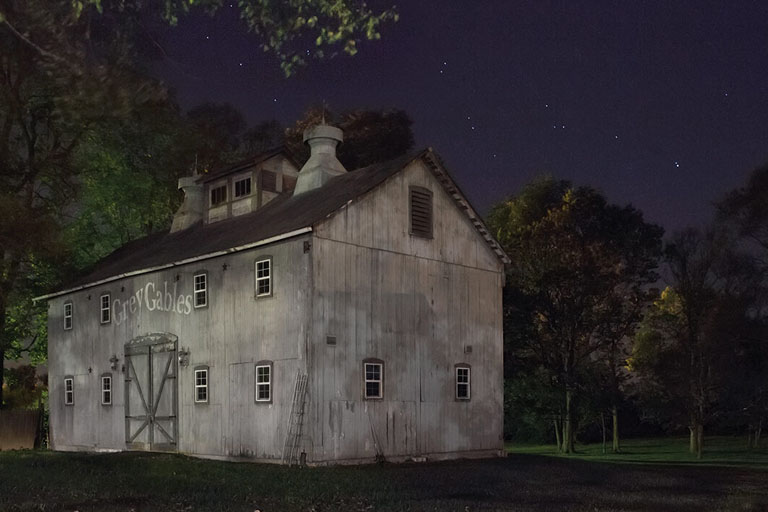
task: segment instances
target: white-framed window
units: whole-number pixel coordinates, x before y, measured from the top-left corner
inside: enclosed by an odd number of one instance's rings
[[[271,362],[264,361],[256,364],[255,369],[255,383],[256,387],[255,392],[255,400],[258,402],[272,402],[272,397],[271,388],[272,366]]]
[[[100,296],[100,323],[105,324],[110,323],[111,319],[110,310],[111,299],[109,293]]]
[[[272,260],[271,257],[255,261],[255,279],[256,297],[272,296],[272,291],[271,280],[272,276],[271,267]]]
[[[378,360],[366,360],[364,363],[364,399],[378,399],[383,398],[383,362]]]
[[[248,177],[241,179],[234,182],[234,197],[237,198],[246,196],[251,194],[251,177]]]
[[[203,272],[194,275],[194,307],[197,308],[205,307],[208,305],[207,282],[207,273]]]
[[[227,200],[227,184],[215,187],[210,190],[210,196],[211,206],[215,206],[221,204]]]
[[[196,367],[194,371],[194,383],[195,403],[207,403],[209,395],[209,387],[208,372],[209,368],[205,365],[200,367]]]
[[[467,365],[462,365],[455,366],[455,398],[458,400],[470,400],[471,396],[471,368]]]
[[[74,378],[69,376],[64,378],[64,405],[70,406],[74,404]]]
[[[112,405],[112,375],[108,373],[101,376],[101,405]]]
[[[72,329],[73,323],[73,306],[72,302],[65,302],[64,305],[64,330],[68,330]]]

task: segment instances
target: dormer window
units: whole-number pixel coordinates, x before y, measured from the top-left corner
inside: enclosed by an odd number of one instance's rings
[[[251,194],[251,179],[252,178],[248,177],[234,182],[234,197],[237,198],[247,196]]]
[[[271,171],[263,170],[261,174],[262,186],[262,191],[277,192],[277,174]]]
[[[227,189],[226,185],[222,185],[211,189],[211,206],[215,206],[221,204],[227,200]]]

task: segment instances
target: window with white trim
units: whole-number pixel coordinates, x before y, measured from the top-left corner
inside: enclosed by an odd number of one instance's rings
[[[110,312],[111,311],[110,306],[111,301],[109,292],[100,296],[100,322],[103,324],[110,323],[111,319]]]
[[[64,404],[69,406],[74,404],[74,381],[73,377],[65,377],[64,382]]]
[[[112,375],[108,373],[101,376],[101,405],[112,405]]]
[[[374,360],[376,362],[364,362],[364,399],[378,399],[383,398],[383,362]]]
[[[208,403],[209,391],[208,367],[197,367],[194,371],[194,383],[195,403]]]
[[[455,398],[458,400],[469,400],[471,397],[471,368],[467,365],[461,365],[455,367],[455,380],[456,384],[455,393]]]
[[[256,296],[259,297],[270,296],[272,293],[271,279],[272,275],[271,268],[271,258],[261,259],[255,262],[255,280]]]
[[[67,330],[72,329],[73,323],[73,306],[72,302],[65,302],[64,305],[64,329]]]
[[[247,177],[234,182],[234,197],[237,198],[246,196],[251,194],[251,177]]]
[[[272,364],[270,363],[264,362],[262,363],[257,363],[255,368],[256,376],[255,383],[256,381],[256,387],[255,394],[257,402],[272,402],[271,386]]]
[[[194,274],[194,307],[196,308],[207,307],[207,273],[202,273]]]

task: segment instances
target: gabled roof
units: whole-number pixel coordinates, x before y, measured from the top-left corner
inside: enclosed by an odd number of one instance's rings
[[[201,175],[197,180],[198,183],[206,183],[233,173],[241,171],[265,161],[275,156],[282,154],[295,166],[297,170],[301,167],[296,161],[291,152],[284,146],[277,146],[238,162],[229,165],[223,168]]]
[[[418,159],[423,161],[503,263],[509,263],[509,259],[446,171],[439,158],[430,148],[421,152],[356,170],[333,178],[323,186],[296,196],[282,194],[255,212],[208,224],[200,222],[187,229],[173,233],[161,232],[130,242],[116,250],[97,263],[91,272],[69,284],[65,289],[39,298],[46,299],[125,277],[180,265],[199,259],[218,256],[308,232],[312,227],[349,203],[361,197]]]

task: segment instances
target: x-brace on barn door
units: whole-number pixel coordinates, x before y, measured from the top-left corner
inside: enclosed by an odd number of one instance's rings
[[[148,335],[133,339],[125,347],[125,420],[126,446],[130,449],[172,451],[177,449],[178,435],[177,336],[166,333]]]

